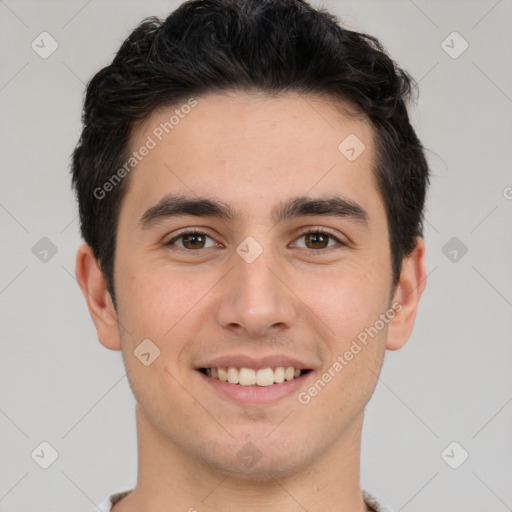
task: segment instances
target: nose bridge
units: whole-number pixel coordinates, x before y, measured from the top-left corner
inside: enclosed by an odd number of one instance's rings
[[[233,263],[234,267],[228,276],[227,289],[220,299],[221,303],[218,310],[218,321],[224,327],[237,326],[246,330],[248,334],[257,335],[263,335],[270,329],[278,325],[282,328],[292,323],[295,312],[291,293],[283,282],[277,276],[281,267],[276,253],[268,246],[264,247],[249,236],[237,247],[237,254],[233,255]]]

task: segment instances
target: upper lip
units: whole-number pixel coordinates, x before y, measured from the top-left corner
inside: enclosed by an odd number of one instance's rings
[[[283,367],[293,367],[297,369],[312,369],[312,366],[295,358],[284,355],[270,355],[262,357],[254,357],[247,355],[240,354],[238,355],[227,355],[218,357],[207,361],[197,367],[197,369],[204,368],[232,367],[241,368],[240,367],[257,369]]]

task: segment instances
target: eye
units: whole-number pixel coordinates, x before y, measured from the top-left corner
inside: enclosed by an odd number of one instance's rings
[[[182,232],[178,235],[170,240],[166,245],[176,245],[184,249],[191,250],[206,249],[204,248],[214,247],[216,244],[210,236],[203,232],[195,230],[190,230],[188,231]],[[209,246],[205,245],[207,239],[212,240],[213,244]],[[175,243],[181,239],[181,245]]]
[[[344,243],[331,233],[327,231],[319,229],[310,230],[300,235],[297,240],[304,238],[305,242],[305,246],[295,245],[297,247],[315,250],[315,252],[323,252],[323,250],[328,249],[337,243],[341,245],[347,245]],[[330,245],[329,244],[330,241],[335,242]]]
[[[320,229],[314,229],[301,234],[296,240],[304,239],[304,245],[296,244],[295,247],[303,248],[312,250],[317,253],[321,253],[338,244],[343,246],[347,245],[330,232]],[[218,244],[206,233],[196,230],[188,230],[182,232],[167,242],[166,245],[171,246],[176,246],[186,250],[193,251],[214,247]],[[211,240],[211,244],[207,246],[207,239]]]

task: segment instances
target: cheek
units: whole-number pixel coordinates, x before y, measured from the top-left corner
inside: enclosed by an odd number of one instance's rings
[[[315,315],[311,315],[322,334],[327,352],[323,372],[316,383],[310,389],[306,389],[305,401],[318,395],[318,401],[333,411],[344,411],[344,415],[359,410],[362,405],[366,404],[374,390],[384,356],[387,331],[387,323],[382,322],[381,315],[387,312],[389,305],[388,297],[390,292],[386,271],[379,264],[360,266],[355,262],[350,268],[340,269],[317,280],[319,286],[311,286],[311,281],[305,280],[300,285],[303,294],[307,297],[306,303]],[[336,421],[333,416],[324,421]]]
[[[308,404],[315,410],[316,420],[326,425],[327,430],[339,431],[349,424],[364,408],[370,399],[375,389],[383,361],[385,350],[386,327],[380,330],[370,330],[373,324],[369,327],[359,328],[365,323],[358,321],[359,326],[346,327],[345,332],[336,339],[331,345],[331,356],[310,386],[304,389],[298,398],[301,404]],[[355,333],[351,337],[350,332]]]
[[[330,339],[337,349],[341,349],[347,342],[354,338],[366,328],[374,324],[381,314],[387,310],[390,290],[386,269],[377,264],[367,265],[363,269],[363,264],[353,260],[350,264],[334,267],[320,274],[303,274],[294,279],[294,291],[304,302],[307,306],[306,311],[312,311],[311,318],[320,326],[327,339]]]
[[[163,340],[180,320],[193,310],[201,297],[208,290],[208,284],[205,280],[206,275],[199,279],[195,279],[176,269],[171,269],[161,262],[159,264],[147,265],[143,268],[135,264],[127,265],[119,268],[119,282],[123,284],[119,288],[120,314],[128,332],[141,336]]]
[[[132,350],[123,351],[125,365],[130,386],[137,403],[154,426],[158,426],[163,434],[167,435],[174,432],[175,438],[184,428],[193,438],[194,434],[200,435],[201,424],[196,421],[190,421],[197,404],[189,393],[183,392],[183,385],[186,381],[164,351],[148,366],[144,366],[133,354]],[[180,410],[180,414],[175,413]]]

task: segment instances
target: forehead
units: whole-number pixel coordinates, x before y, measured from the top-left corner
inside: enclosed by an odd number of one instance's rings
[[[128,190],[123,202],[148,207],[170,192],[194,196],[215,195],[234,205],[240,214],[248,213],[251,208],[261,208],[265,202],[285,196],[304,196],[336,191],[348,196],[356,197],[376,195],[372,171],[374,154],[373,131],[369,122],[362,118],[345,114],[351,112],[348,105],[315,96],[292,94],[270,97],[261,94],[231,93],[227,94],[210,94],[183,101],[170,107],[160,107],[142,122],[135,125],[132,133],[131,150],[136,151],[144,146],[151,147],[130,174]]]
[[[273,141],[276,145],[285,140],[288,147],[297,146],[295,151],[290,156],[299,155],[305,141],[317,149],[321,147],[326,150],[338,150],[339,136],[356,132],[367,147],[372,145],[372,125],[348,103],[330,98],[294,93],[283,93],[277,96],[270,96],[258,91],[254,92],[228,92],[221,94],[210,93],[200,97],[184,99],[172,106],[162,106],[155,110],[142,122],[134,126],[132,137],[132,144],[135,148],[150,135],[158,145],[172,144],[186,138],[187,145],[179,148],[182,155],[197,156],[211,151],[220,154],[225,153],[233,156],[233,144],[249,142],[253,145],[267,145]],[[215,147],[207,145],[208,141],[215,142]],[[200,145],[201,154],[196,151]],[[317,160],[319,155],[313,155]]]

